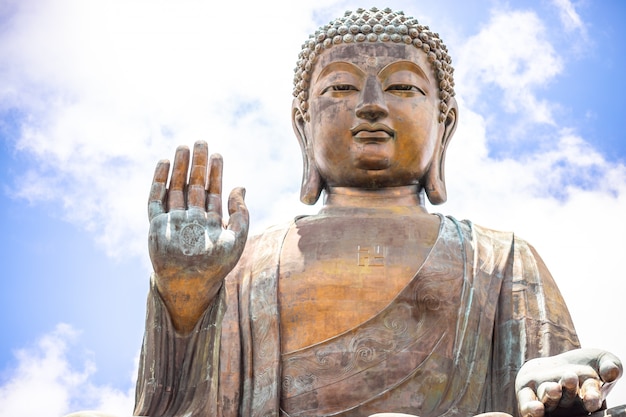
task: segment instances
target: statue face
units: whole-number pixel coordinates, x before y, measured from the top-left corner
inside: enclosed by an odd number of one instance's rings
[[[424,176],[441,145],[444,127],[438,120],[438,82],[424,52],[410,45],[386,43],[362,43],[335,45],[320,55],[312,72],[309,93],[309,109],[310,121],[304,127],[306,135],[312,146],[313,161],[327,185],[372,188],[415,184]]]

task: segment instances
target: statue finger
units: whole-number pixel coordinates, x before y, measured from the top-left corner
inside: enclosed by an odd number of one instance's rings
[[[185,210],[185,199],[184,192],[186,184],[189,165],[189,160],[190,152],[188,147],[184,146],[179,146],[176,150],[170,182],[168,194],[168,210]]]
[[[532,388],[528,387],[525,387],[518,391],[517,395],[518,399],[520,416],[523,417],[543,417],[545,413],[545,408],[543,403],[538,400],[537,396]]]
[[[207,211],[216,214],[220,217],[222,216],[222,184],[223,162],[222,156],[218,154],[212,154],[210,158],[209,179],[207,186]]]
[[[149,220],[151,220],[158,215],[164,213],[165,211],[166,184],[169,172],[170,164],[169,160],[162,160],[157,163],[155,170],[150,192],[148,202],[148,210]]]
[[[620,378],[623,372],[623,366],[621,361],[615,356],[607,352],[602,358],[599,363],[599,374],[602,381],[604,382],[601,387],[602,398],[606,398],[615,384]]]
[[[578,389],[579,379],[576,373],[572,372],[564,374],[560,381],[560,384],[562,388],[560,406],[565,408],[570,407],[574,404],[578,396]]]
[[[579,395],[583,403],[585,409],[590,413],[598,410],[602,407],[603,399],[601,391],[601,381],[594,378],[586,378],[581,385],[579,392]]]
[[[193,155],[192,160],[189,179],[188,196],[188,208],[198,208],[204,211],[206,200],[206,184],[208,155],[208,146],[206,142],[202,141],[198,141],[194,145]]]
[[[598,367],[598,373],[602,381],[606,383],[611,383],[619,379],[622,375],[623,371],[623,367],[621,361],[617,357],[610,353],[606,352],[602,355]]]
[[[237,187],[231,191],[228,201],[229,220],[227,228],[233,231],[239,235],[247,235],[249,224],[249,213],[245,201],[245,188],[241,187]]]
[[[558,406],[561,399],[562,389],[561,384],[557,382],[549,381],[541,383],[537,389],[537,397],[544,405],[545,410],[549,412],[554,410]]]

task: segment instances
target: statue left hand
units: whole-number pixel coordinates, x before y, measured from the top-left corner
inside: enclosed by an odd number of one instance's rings
[[[607,395],[617,380],[621,377],[623,370],[621,361],[611,353],[598,349],[577,349],[550,357],[538,358],[529,361],[522,366],[516,378],[516,390],[521,417],[542,417],[547,412],[561,416],[574,416],[586,414],[599,410],[603,405]]]

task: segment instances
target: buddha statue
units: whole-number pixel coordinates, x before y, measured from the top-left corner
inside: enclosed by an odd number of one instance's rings
[[[170,161],[158,162],[149,198],[149,249],[153,267],[134,413],[141,416],[306,417],[328,416],[363,417],[379,413],[398,413],[426,417],[508,413],[520,416],[578,416],[606,408],[605,397],[622,373],[622,362],[608,351],[581,348],[567,308],[554,281],[535,249],[517,236],[426,211],[425,198],[435,205],[447,201],[443,162],[459,117],[450,55],[438,34],[400,11],[356,9],[322,27],[304,43],[295,72],[292,123],[303,154],[302,202],[313,205],[323,194],[324,204],[318,214],[299,217],[248,238],[249,218],[242,187],[233,190],[228,198],[228,221],[222,214],[222,157],[209,154],[205,141],[177,149],[170,172]]]

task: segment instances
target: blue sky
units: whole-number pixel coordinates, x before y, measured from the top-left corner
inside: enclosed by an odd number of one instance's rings
[[[0,6],[0,224],[5,235],[1,245],[3,264],[0,297],[0,416],[58,416],[87,407],[131,414],[136,356],[141,344],[148,278],[146,198],[155,161],[171,157],[176,146],[204,138],[225,160],[225,189],[244,184],[255,232],[297,214],[316,211],[298,202],[301,161],[289,118],[292,72],[300,45],[314,28],[358,4],[348,1],[242,2],[235,18],[229,4],[213,6],[207,1],[3,0]],[[607,348],[626,360],[626,347],[619,336],[626,282],[621,260],[626,252],[626,109],[624,72],[626,3],[617,0],[601,2],[567,0],[438,2],[392,0],[386,4],[414,16],[441,34],[453,55],[461,122],[450,148],[446,167],[449,203],[431,209],[501,230],[512,230],[532,243],[547,262],[568,303],[584,346]],[[609,398],[609,404],[626,404],[626,381],[622,381]]]

